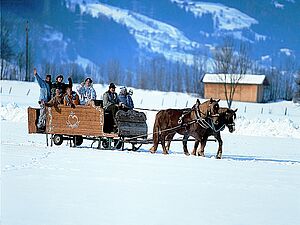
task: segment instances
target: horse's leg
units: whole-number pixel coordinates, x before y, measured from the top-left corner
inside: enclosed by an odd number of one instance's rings
[[[158,146],[158,141],[153,141],[153,145],[150,149],[150,152],[154,154],[157,150]]]
[[[222,141],[220,132],[219,132],[215,135],[214,135],[217,140],[219,144],[218,151],[216,157],[217,159],[221,159],[222,155],[222,149],[223,141]]]
[[[166,141],[167,145],[166,148],[169,153],[170,147],[170,145],[172,141],[174,136],[175,136],[175,133],[170,133],[172,134],[167,135]]]
[[[150,149],[151,154],[152,153],[155,153],[156,152],[158,147],[159,141],[161,134],[159,134],[159,129],[157,123],[157,122],[156,120],[154,125],[153,132],[153,145]]]
[[[197,152],[196,155],[199,156],[205,157],[204,152],[205,147],[207,142],[208,136],[206,135],[204,136],[203,136],[200,142],[201,143],[200,150],[198,148],[196,152]]]
[[[187,141],[189,137],[189,135],[185,134],[183,138],[183,146],[184,154],[188,156],[190,155],[187,147]]]
[[[191,154],[195,156],[196,156],[196,152],[200,142],[199,140],[196,140],[194,144],[194,146],[193,150]]]
[[[165,139],[165,135],[161,140],[161,144],[163,149],[163,154],[169,154],[168,151],[168,150],[165,145],[166,137]]]

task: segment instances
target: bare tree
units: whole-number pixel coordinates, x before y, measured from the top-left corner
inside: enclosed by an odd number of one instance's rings
[[[6,68],[9,62],[10,62],[14,55],[13,50],[11,46],[10,39],[10,31],[8,27],[9,27],[6,21],[1,18],[1,33],[0,37],[1,41],[0,53],[1,53],[0,57],[1,63],[0,79],[2,80],[4,78],[3,76]]]
[[[234,95],[239,82],[245,76],[243,76],[251,67],[251,62],[249,54],[249,46],[242,41],[237,47],[232,38],[226,38],[221,46],[216,47],[213,53],[214,63],[214,69],[217,74],[219,74],[219,78],[224,85],[224,93],[227,104],[229,108],[231,107]]]
[[[295,74],[295,81],[296,85],[294,94],[293,98],[293,102],[296,103],[300,103],[300,71],[299,69],[297,74]]]
[[[18,68],[19,80],[21,80],[21,77],[25,66],[24,51],[23,53],[22,51],[18,53],[17,56],[17,62]]]

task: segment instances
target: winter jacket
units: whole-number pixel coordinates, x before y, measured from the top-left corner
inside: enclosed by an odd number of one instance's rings
[[[79,94],[80,98],[80,104],[85,105],[88,101],[93,100],[97,99],[96,98],[96,92],[92,86],[86,87],[88,86],[81,86],[81,85],[77,87],[77,90]]]
[[[134,104],[132,99],[130,95],[128,94],[119,94],[118,99],[119,97],[119,101],[123,103],[127,109],[132,109],[134,108]]]
[[[47,103],[44,104],[49,107],[55,106],[53,107],[57,107],[57,105],[62,104],[63,104],[63,97],[61,96],[56,96],[54,97]]]
[[[49,82],[49,83],[44,80],[42,80],[40,76],[37,73],[36,76],[35,76],[38,83],[40,87],[40,95],[39,100],[44,102],[48,102],[51,98],[51,82]]]
[[[109,106],[117,104],[119,104],[120,101],[118,97],[117,93],[113,93],[109,91],[106,91],[103,95],[103,108],[106,110]]]
[[[55,95],[56,89],[60,89],[63,95],[64,93],[65,95],[67,87],[70,87],[72,90],[72,84],[73,86],[72,79],[70,78],[68,79],[69,83],[70,84],[66,84],[62,82],[57,82],[56,80],[56,82],[52,84],[51,93],[51,97],[54,97]]]
[[[72,92],[71,96],[70,96],[66,94],[64,97],[64,105],[66,106],[79,105],[79,97],[76,92],[72,91]]]

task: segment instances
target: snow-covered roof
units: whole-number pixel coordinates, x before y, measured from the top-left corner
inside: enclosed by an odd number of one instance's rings
[[[266,77],[267,76],[263,75],[243,74],[241,78],[239,80],[240,75],[238,74],[205,74],[202,80],[204,84],[205,83],[230,83],[249,84],[263,84],[266,78]]]

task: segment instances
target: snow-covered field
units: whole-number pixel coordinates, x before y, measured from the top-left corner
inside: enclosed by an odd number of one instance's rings
[[[161,146],[157,154],[153,155],[148,152],[150,145],[145,145],[139,152],[98,150],[89,147],[90,142],[85,141],[80,148],[69,148],[65,142],[62,146],[46,147],[44,135],[27,135],[27,119],[26,110],[28,106],[37,106],[39,91],[37,83],[1,81],[1,106],[0,110],[1,124],[1,225],[81,225],[85,224],[126,225],[141,224],[154,225],[209,224],[235,225],[254,224],[290,225],[299,224],[300,218],[300,107],[290,102],[281,102],[264,104],[244,103],[234,103],[233,107],[239,108],[236,123],[236,133],[230,134],[226,129],[222,134],[224,142],[223,159],[219,160],[213,158],[217,150],[217,143],[210,141],[206,148],[206,158],[183,155],[181,143],[172,143],[170,155],[161,155]],[[191,107],[197,98],[184,94],[138,90],[134,89],[133,99],[136,107],[154,109]],[[155,112],[146,111],[150,133],[152,129]],[[94,85],[100,99],[107,86]],[[222,101],[221,106],[227,106]],[[191,142],[188,149],[193,147]]]

